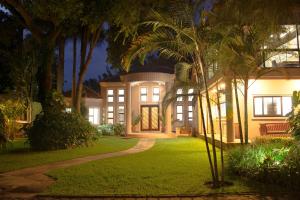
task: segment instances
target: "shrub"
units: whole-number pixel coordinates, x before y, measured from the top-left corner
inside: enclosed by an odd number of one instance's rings
[[[269,140],[265,139],[260,140],[256,140],[253,144],[233,149],[229,152],[228,159],[228,170],[233,174],[249,178],[249,179],[267,183],[272,183],[289,187],[295,188],[300,187],[300,146],[299,142],[291,140],[283,139],[273,139]]]
[[[76,147],[85,145],[86,146],[90,144],[95,138],[95,130],[93,126],[80,115],[76,113],[56,112],[51,113],[39,114],[36,118],[31,127],[26,130],[28,136],[28,140],[31,147],[36,150],[49,150],[64,149]]]
[[[293,111],[288,114],[289,116],[288,121],[290,125],[290,130],[289,130],[292,135],[296,138],[300,139],[300,91],[294,91],[293,94],[292,99]]]
[[[125,126],[122,124],[104,124],[99,126],[98,125],[97,131],[98,129],[98,133],[99,135],[110,136],[124,136],[126,135]]]
[[[26,109],[26,108],[23,101],[18,100],[7,100],[5,101],[0,103],[0,107],[1,117],[3,122],[2,123],[3,132],[8,139],[12,140],[15,138],[15,134],[20,130],[21,126],[17,124],[17,122],[16,121],[19,116],[23,114]]]
[[[121,136],[125,136],[126,134],[125,126],[122,124],[115,124],[113,127],[113,129],[114,135]]]
[[[0,109],[0,149],[5,148],[6,144],[8,141],[8,139],[5,133],[5,119],[3,114]]]
[[[113,129],[113,125],[111,124],[104,124],[99,126],[98,125],[97,130],[99,135],[110,136],[114,135]]]

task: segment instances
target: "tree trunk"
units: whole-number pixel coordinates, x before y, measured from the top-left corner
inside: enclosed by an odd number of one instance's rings
[[[212,116],[212,112],[210,100],[209,95],[207,82],[206,77],[206,75],[204,71],[203,63],[204,63],[203,59],[200,54],[201,53],[200,51],[198,55],[197,53],[197,61],[200,68],[204,86],[206,98],[207,105],[209,117],[210,126],[211,130],[212,142],[211,140],[212,146],[213,155],[214,163],[214,168],[215,180],[217,180],[213,183],[215,188],[219,186],[219,181],[218,168],[216,151],[215,138],[214,133],[215,135],[214,125]]]
[[[243,135],[242,124],[241,119],[240,108],[239,104],[238,91],[238,87],[236,79],[236,77],[234,77],[234,85],[235,95],[236,105],[237,113],[238,123],[240,138],[240,143],[242,144],[244,143],[243,139]]]
[[[45,106],[45,102],[47,94],[51,91],[52,87],[52,67],[53,63],[54,47],[49,46],[45,46],[43,58],[42,67],[40,68],[39,85],[39,97],[43,108]]]
[[[199,105],[200,105],[201,116],[203,131],[204,136],[205,140],[207,154],[209,162],[212,178],[213,182],[216,182],[216,178],[214,173],[214,169],[211,157],[209,145],[208,141],[206,125],[205,126],[205,121],[203,107],[202,96],[200,93],[198,96]]]
[[[222,123],[222,118],[221,118],[222,116],[220,104],[220,100],[219,91],[217,91],[217,103],[218,115],[219,121],[218,119],[219,124],[220,138],[220,146],[221,162],[221,181],[223,184],[224,180],[224,163],[223,146],[223,140]],[[217,84],[217,88],[219,88],[218,82]]]
[[[64,67],[65,49],[65,39],[64,37],[60,37],[59,42],[59,59],[56,70],[56,88],[58,92],[63,93],[64,77]]]
[[[97,29],[95,33],[91,34],[90,34],[88,29],[86,26],[83,30],[81,42],[81,59],[80,70],[77,84],[76,95],[76,108],[75,106],[76,111],[80,113],[80,108],[81,100],[83,85],[84,77],[92,58],[93,52],[94,49],[98,41],[100,35],[101,29],[101,27]],[[89,46],[89,50],[87,55],[86,57],[87,47]],[[90,39],[89,45],[88,44],[88,39]]]
[[[245,78],[244,81],[244,126],[245,140],[245,144],[248,144],[248,78]]]
[[[75,108],[76,104],[75,102],[76,98],[76,74],[77,52],[77,37],[75,34],[73,37],[73,60],[72,77],[72,107]]]

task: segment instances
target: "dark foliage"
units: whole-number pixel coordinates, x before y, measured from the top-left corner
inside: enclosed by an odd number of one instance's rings
[[[97,133],[101,136],[126,136],[125,126],[122,124],[106,124],[98,126],[97,131]]]
[[[284,187],[292,189],[293,188],[298,189],[300,186],[300,145],[299,141],[292,140],[272,139],[268,139],[266,140],[260,140],[248,146],[234,149],[229,152],[228,161],[228,169],[232,174],[237,175],[242,177],[246,177],[250,180],[258,181],[264,183],[271,184],[275,184]]]
[[[76,147],[85,145],[85,146],[89,145],[96,137],[95,136],[96,129],[83,117],[77,113],[68,113],[64,112],[64,107],[63,100],[62,96],[58,93],[55,92],[47,96],[47,102],[45,108],[47,111],[42,113],[38,115],[32,125],[25,130],[27,134],[29,143],[32,149],[39,150],[47,150],[64,149]]]

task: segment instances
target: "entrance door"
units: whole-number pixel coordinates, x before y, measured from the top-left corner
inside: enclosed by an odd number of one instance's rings
[[[141,107],[141,118],[142,116],[141,123],[141,130],[144,131],[158,131],[159,129],[159,107],[154,105],[144,105],[142,106]]]

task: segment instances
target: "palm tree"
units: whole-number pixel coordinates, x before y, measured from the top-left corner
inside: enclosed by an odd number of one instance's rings
[[[207,82],[206,71],[207,67],[204,59],[207,46],[208,30],[203,17],[196,24],[194,16],[196,9],[193,4],[183,4],[179,5],[172,11],[173,15],[164,15],[157,12],[153,12],[152,20],[143,23],[143,25],[151,28],[151,31],[138,37],[133,42],[131,46],[123,58],[122,62],[124,69],[129,70],[132,61],[138,58],[142,61],[144,60],[147,53],[155,51],[159,52],[160,56],[164,56],[168,58],[172,58],[180,62],[185,62],[185,65],[190,65],[195,75],[196,83],[203,86],[208,111],[212,141],[213,169],[212,176],[214,188],[219,185],[219,177],[216,151],[215,138],[214,122],[213,122],[211,105]]]
[[[217,47],[219,53],[218,56],[218,61],[224,71],[230,71],[233,79],[239,126],[240,137],[241,143],[243,143],[243,131],[246,144],[249,142],[248,135],[248,90],[257,78],[273,70],[261,67],[263,60],[263,45],[270,43],[270,35],[282,31],[279,25],[283,14],[287,13],[281,9],[290,3],[283,1],[277,1],[255,0],[251,1],[246,4],[242,1],[226,0],[219,2],[215,9],[210,22],[212,23],[215,30],[220,36]],[[238,90],[242,93],[244,104],[244,130],[242,131],[241,118],[239,105]],[[250,78],[255,80],[251,83],[249,83]]]

